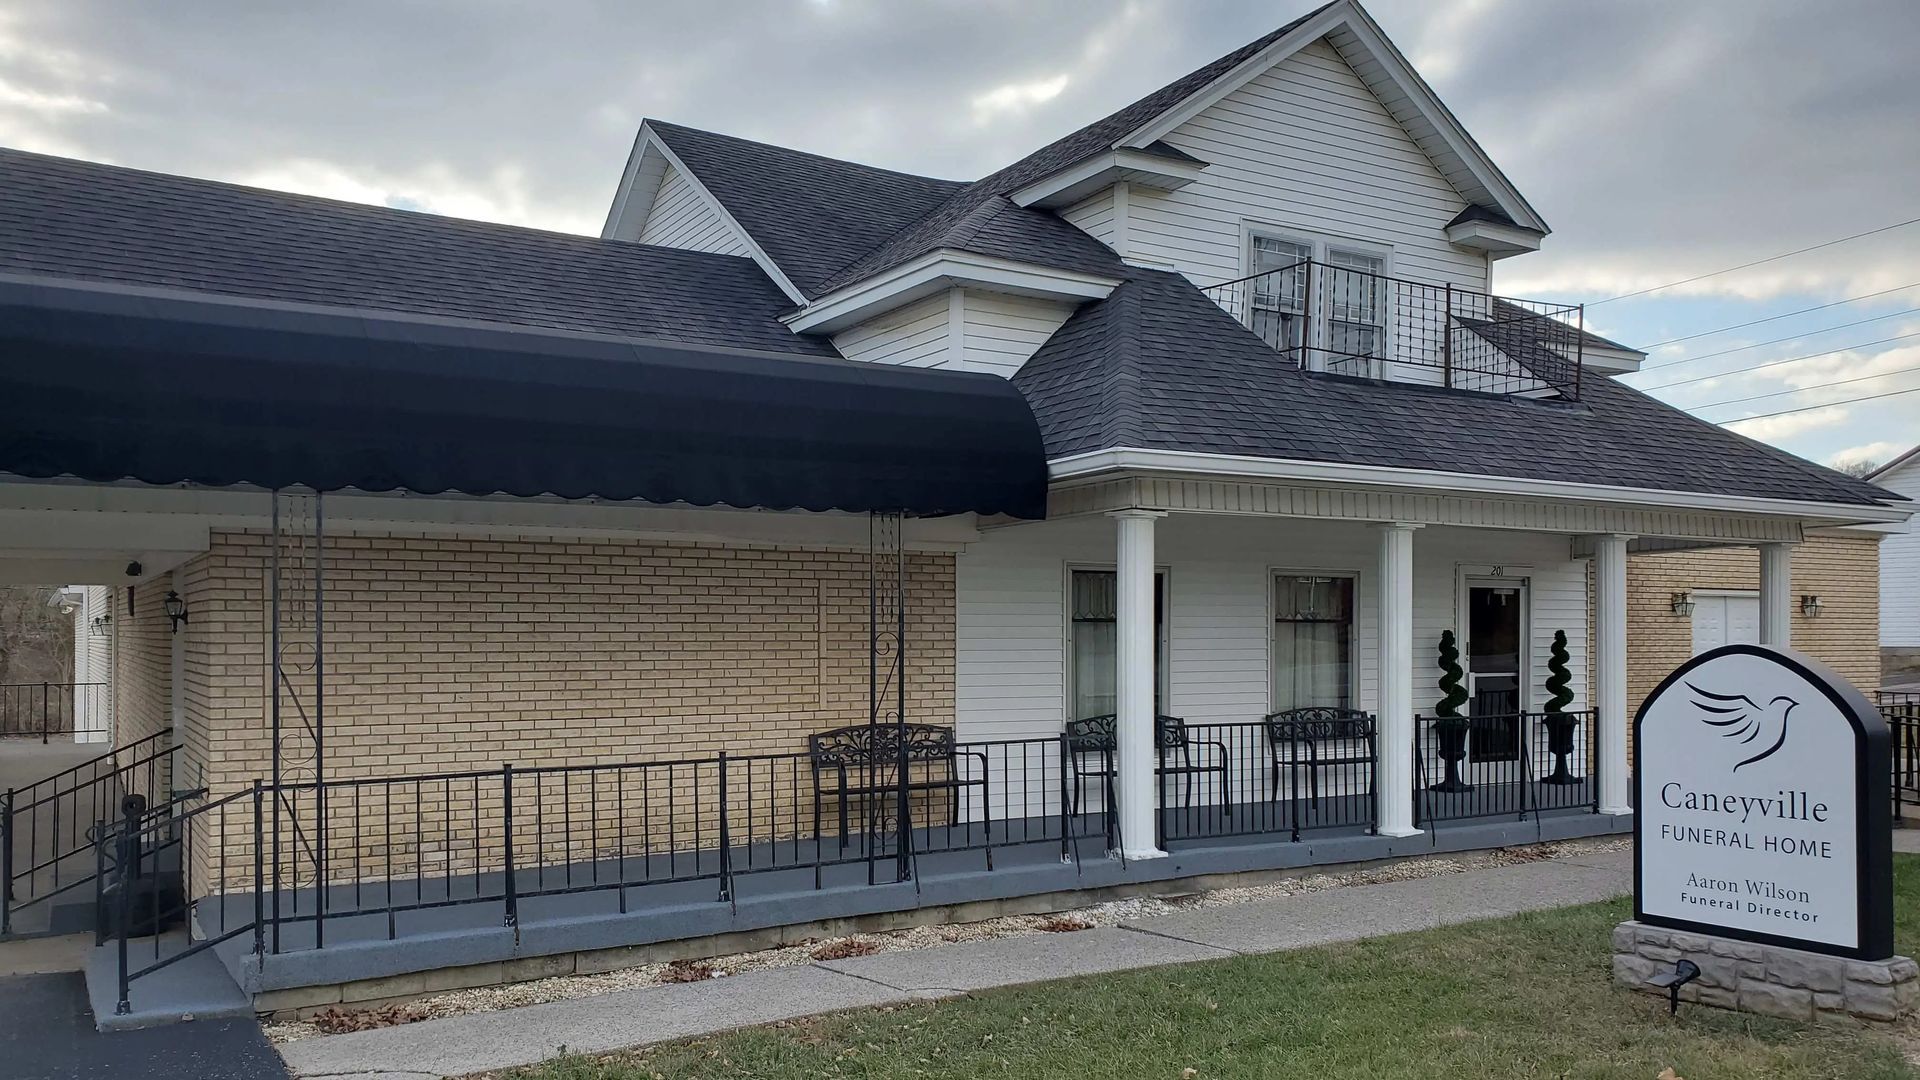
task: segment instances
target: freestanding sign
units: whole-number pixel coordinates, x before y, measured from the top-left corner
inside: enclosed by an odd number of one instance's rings
[[[1877,961],[1893,955],[1889,729],[1866,697],[1816,660],[1789,650],[1737,643],[1704,653],[1674,671],[1644,702],[1634,721],[1636,919],[1644,924]]]

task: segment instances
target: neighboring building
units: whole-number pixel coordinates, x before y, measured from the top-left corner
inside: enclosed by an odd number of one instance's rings
[[[1882,546],[1880,571],[1881,613],[1879,636],[1885,678],[1891,683],[1906,684],[1920,682],[1920,535],[1910,528],[1889,536]],[[1884,465],[1867,478],[1877,486],[1910,498],[1920,498],[1920,446],[1916,446]]]
[[[1629,561],[1629,708],[1635,710],[1661,679],[1689,657],[1723,644],[1760,641],[1759,558],[1753,550],[1703,550],[1637,554]],[[1793,647],[1820,659],[1857,686],[1870,691],[1880,685],[1880,654],[1876,639],[1882,616],[1878,583],[1884,547],[1881,533],[1864,530],[1827,530],[1811,535],[1794,553],[1790,586]]]
[[[172,728],[191,887],[241,981],[263,995],[405,971],[996,897],[1622,830],[1628,819],[1627,723],[1635,652],[1629,554],[1758,547],[1761,640],[1787,642],[1796,550],[1824,530],[1907,518],[1900,496],[1718,429],[1613,381],[1642,355],[1584,331],[1580,306],[1494,296],[1494,262],[1537,249],[1549,227],[1356,2],[1339,0],[972,183],[917,177],[650,120],[643,124],[600,239],[544,233],[0,151],[0,341],[19,361],[1,370],[0,509],[59,580],[115,586],[117,738]],[[1470,721],[1435,723],[1445,633],[1457,636]],[[1543,718],[1557,632],[1565,632],[1572,720]],[[254,907],[256,843],[270,894]]]

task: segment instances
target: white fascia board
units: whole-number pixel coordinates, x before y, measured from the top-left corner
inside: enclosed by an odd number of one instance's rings
[[[1600,348],[1590,344],[1579,347],[1557,346],[1552,349],[1570,361],[1577,360],[1586,368],[1613,374],[1638,373],[1647,354],[1632,350]]]
[[[1915,512],[1913,508],[1757,498],[1438,471],[1180,451],[1118,448],[1072,455],[1049,461],[1049,477],[1056,482],[1112,472],[1144,472],[1206,475],[1226,478],[1314,482],[1418,489],[1433,493],[1501,496],[1631,505],[1650,508],[1773,515],[1820,519],[1838,524],[1902,522]]]
[[[752,259],[796,305],[806,305],[809,299],[793,282],[724,205],[649,126],[643,123],[629,165],[630,173],[623,181],[604,235],[611,235],[620,219],[630,212],[641,208],[636,204],[629,207],[629,185],[639,172],[639,164],[650,153],[656,153],[682,175],[709,206],[744,242]],[[645,197],[649,204],[653,196],[649,193]]]
[[[648,129],[644,123],[636,135],[600,235],[602,239],[620,239],[618,233],[630,214],[638,215],[634,232],[643,223],[658,187],[657,180],[638,193],[635,188],[649,146]]]
[[[1163,137],[1293,53],[1345,26],[1379,61],[1398,89],[1412,101],[1468,169],[1495,197],[1499,207],[1521,225],[1544,234],[1551,230],[1461,125],[1359,4],[1343,0],[1240,64],[1175,107],[1154,118],[1117,142],[1117,146],[1142,148]]]
[[[1865,477],[1866,481],[1876,483],[1920,458],[1920,444],[1900,454]]]
[[[1125,147],[1093,156],[1015,191],[1009,198],[1018,206],[1057,209],[1070,206],[1118,182],[1125,181],[1158,190],[1169,191],[1183,187],[1198,179],[1205,167],[1203,163],[1182,161]]]
[[[823,298],[802,310],[782,317],[782,322],[795,332],[833,333],[912,301],[957,286],[968,286],[1021,295],[1076,302],[1107,297],[1120,283],[1118,279],[1075,273],[943,248]]]
[[[1446,240],[1455,245],[1485,252],[1496,259],[1539,250],[1543,235],[1537,231],[1486,221],[1467,221],[1447,227]]]

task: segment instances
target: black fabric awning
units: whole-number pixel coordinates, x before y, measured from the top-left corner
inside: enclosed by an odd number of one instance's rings
[[[1046,468],[1039,427],[1018,390],[995,376],[481,325],[450,325],[72,285],[0,282],[0,471],[26,476],[176,483],[610,499],[751,508],[1045,516]]]

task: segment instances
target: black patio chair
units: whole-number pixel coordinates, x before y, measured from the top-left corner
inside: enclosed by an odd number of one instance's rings
[[[988,782],[986,753],[959,750],[953,728],[937,725],[884,723],[852,725],[808,736],[809,759],[814,778],[814,834],[818,839],[825,799],[837,801],[840,847],[848,846],[848,802],[895,794],[901,789],[895,775],[902,764],[902,732],[905,736],[906,789],[910,792],[947,791],[949,798],[949,822],[959,821],[961,791],[972,788],[982,789],[981,820],[991,838],[991,817],[985,793]],[[962,756],[979,761],[978,776],[963,777],[957,765]]]
[[[1232,817],[1232,803],[1228,777],[1228,753],[1223,742],[1191,739],[1185,721],[1179,717],[1159,715],[1155,717],[1156,777],[1184,776],[1184,800],[1189,807],[1192,803],[1193,776],[1203,774],[1219,774],[1224,816]],[[1105,714],[1068,722],[1066,731],[1073,781],[1073,797],[1069,814],[1077,814],[1084,799],[1084,786],[1088,776],[1102,776],[1110,785],[1116,775],[1117,719],[1114,714]],[[1098,765],[1090,767],[1085,759],[1098,757]],[[1210,746],[1215,752],[1208,761],[1204,750]],[[1195,747],[1202,748],[1202,754],[1196,758]],[[1175,755],[1177,760],[1169,762],[1169,755]]]
[[[1372,764],[1376,759],[1376,722],[1372,714],[1359,710],[1334,707],[1303,707],[1268,714],[1263,720],[1270,747],[1269,799],[1277,801],[1282,768],[1299,763],[1304,752],[1312,804],[1318,808],[1321,769],[1330,766]],[[1289,748],[1289,757],[1282,757],[1282,746]]]

